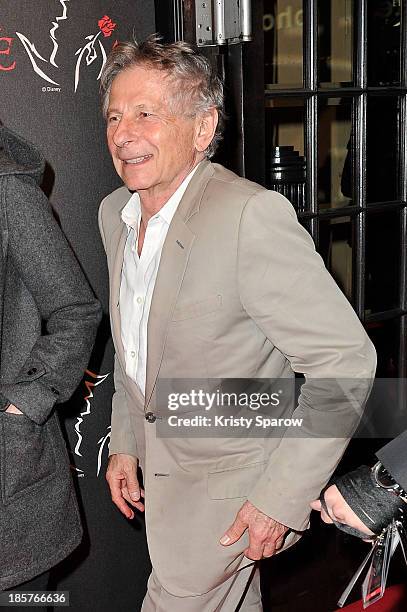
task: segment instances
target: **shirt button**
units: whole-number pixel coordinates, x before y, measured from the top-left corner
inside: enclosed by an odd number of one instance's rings
[[[131,351],[131,353],[130,353],[132,358],[134,358],[136,354],[135,351]]]
[[[139,296],[137,299],[137,303],[140,304],[143,302],[143,298]]]
[[[154,423],[156,420],[156,416],[151,412],[149,412],[145,414],[145,417],[146,421],[150,423]]]

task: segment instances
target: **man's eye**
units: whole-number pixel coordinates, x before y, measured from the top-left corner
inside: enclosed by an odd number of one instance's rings
[[[140,115],[143,118],[149,117],[153,114],[149,112],[141,112]]]
[[[108,123],[114,123],[118,121],[118,117],[116,116],[111,116],[109,117],[108,118]]]

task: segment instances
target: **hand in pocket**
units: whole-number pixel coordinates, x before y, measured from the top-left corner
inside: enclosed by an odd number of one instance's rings
[[[23,414],[17,407],[12,404],[10,404],[6,410],[5,412],[15,414],[21,415]]]

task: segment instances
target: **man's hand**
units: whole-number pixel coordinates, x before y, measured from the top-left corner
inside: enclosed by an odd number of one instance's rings
[[[6,410],[5,412],[15,414],[21,415],[23,414],[15,405],[11,404],[10,404]]]
[[[130,508],[128,504],[136,508],[143,513],[144,505],[141,499],[144,495],[144,491],[140,488],[137,477],[138,459],[132,455],[120,454],[110,455],[108,467],[106,474],[106,479],[109,485],[112,499],[114,503],[126,518],[130,519],[134,519],[134,511]]]
[[[282,547],[285,534],[289,528],[263,513],[247,500],[239,511],[233,524],[226,532],[219,542],[223,545],[228,546],[238,541],[245,531],[248,529],[249,537],[249,546],[244,552],[245,556],[254,560],[258,560],[264,557],[271,557],[278,550]]]
[[[374,534],[359,518],[353,511],[347,503],[339,491],[336,485],[332,485],[325,491],[324,496],[329,515],[321,508],[321,503],[319,500],[315,500],[310,504],[313,509],[321,512],[321,519],[326,523],[333,523],[333,519],[338,522],[343,523],[360,531],[368,536],[373,536]]]

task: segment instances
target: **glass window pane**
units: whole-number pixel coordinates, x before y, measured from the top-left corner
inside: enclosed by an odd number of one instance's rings
[[[352,120],[352,106],[353,102],[351,98],[330,98],[326,99],[319,97],[318,123],[318,199],[320,209],[336,208],[348,205],[352,197],[353,174],[352,151],[350,144]]]
[[[318,0],[318,35],[319,85],[324,86],[353,86],[353,10],[353,0]]]
[[[400,45],[401,41],[400,14],[400,0],[369,0],[367,14],[367,37],[368,53],[367,57],[368,65],[368,86],[388,86],[400,84]]]
[[[376,374],[377,378],[392,378],[398,376],[399,350],[400,326],[401,318],[387,321],[368,323],[367,328],[368,334],[376,349],[378,361]]]
[[[365,304],[366,314],[388,310],[399,307],[399,285],[401,244],[400,227],[400,212],[396,210],[383,213],[368,214],[366,225],[366,287]]]
[[[279,87],[303,87],[303,0],[264,0],[264,16],[263,20],[265,67],[265,89]]]
[[[305,170],[304,147],[304,127],[305,107],[303,99],[289,98],[277,98],[266,100],[266,184],[268,188],[277,190],[285,195],[299,212],[305,210]]]
[[[369,96],[367,106],[367,202],[375,202],[394,201],[399,199],[399,99],[395,97]]]
[[[354,221],[348,216],[328,219],[321,219],[319,226],[319,246],[318,250],[323,258],[326,266],[334,278],[340,288],[350,301],[352,301],[352,282],[353,260],[353,247]]]

